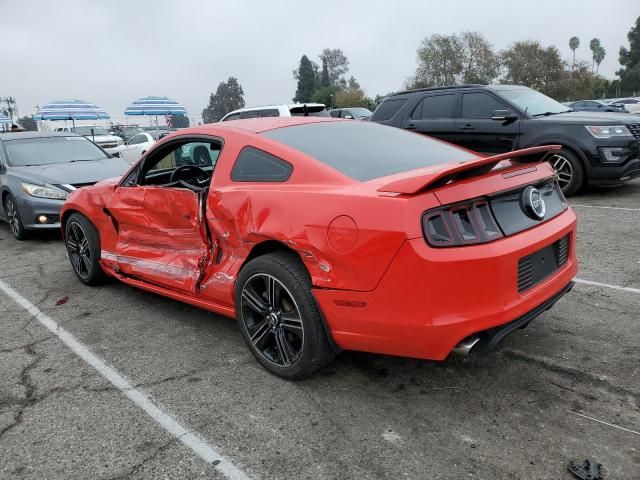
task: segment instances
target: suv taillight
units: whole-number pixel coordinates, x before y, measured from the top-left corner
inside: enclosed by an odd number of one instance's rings
[[[500,238],[503,234],[496,222],[487,201],[479,200],[465,204],[461,204],[430,211],[425,213],[422,218],[423,233],[428,243],[435,247],[446,247],[484,243]]]

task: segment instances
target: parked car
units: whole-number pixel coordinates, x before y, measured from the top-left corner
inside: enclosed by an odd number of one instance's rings
[[[471,85],[410,90],[388,96],[373,113],[371,121],[407,129],[439,138],[478,152],[490,154],[503,153],[519,148],[555,144],[561,145],[562,149],[553,153],[550,161],[558,173],[560,184],[566,195],[574,194],[585,184],[608,186],[618,185],[640,176],[640,161],[638,151],[640,135],[640,119],[630,114],[575,112],[543,94],[525,87],[508,85]]]
[[[124,145],[120,146],[117,151],[120,157],[130,163],[133,163],[142,155],[159,139],[171,133],[169,130],[155,130],[153,131],[149,131],[136,134]]]
[[[316,103],[308,103],[306,104],[289,104],[275,105],[237,109],[224,116],[220,121],[225,121],[263,117],[280,117],[303,116],[312,116],[325,117],[329,115],[324,104]]]
[[[118,136],[110,134],[104,127],[97,125],[90,125],[88,126],[64,127],[59,127],[54,130],[57,132],[71,132],[85,137],[91,140],[111,155],[117,156],[118,149],[124,142],[122,138]]]
[[[625,99],[619,99],[612,102],[611,101],[611,105],[622,105],[629,113],[640,114],[640,100],[636,98],[627,98]]]
[[[629,113],[626,109],[624,105],[616,104],[608,104],[601,101],[593,100],[585,100],[581,101],[576,101],[567,104],[573,110],[578,111],[601,112],[606,112]]]
[[[125,283],[228,316],[236,316],[241,333],[254,356],[270,372],[293,380],[317,371],[343,349],[442,360],[454,351],[464,354],[473,348],[490,349],[509,333],[525,326],[569,290],[576,271],[576,216],[568,206],[549,163],[539,161],[556,147],[545,146],[487,157],[427,137],[373,123],[323,118],[295,118],[239,120],[188,128],[159,140],[124,177],[71,192],[62,210],[62,226],[70,262],[81,283],[97,285],[109,275]]]
[[[341,108],[333,109],[329,111],[330,116],[336,118],[353,119],[357,119],[359,120],[368,118],[373,114],[369,109],[358,107],[353,107],[351,108]]]
[[[60,208],[69,193],[107,178],[122,175],[130,165],[118,158],[111,158],[102,150],[82,136],[67,132],[21,132],[0,135],[0,219],[8,222],[12,233],[19,241],[27,238],[30,231],[39,230],[60,229]]]

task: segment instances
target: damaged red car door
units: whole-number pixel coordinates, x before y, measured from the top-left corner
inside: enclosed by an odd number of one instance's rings
[[[187,292],[195,292],[209,248],[205,229],[203,222],[201,195],[188,189],[151,186],[119,187],[112,197],[107,207],[117,226],[118,235],[116,249],[118,267],[121,273],[138,278],[151,283]]]

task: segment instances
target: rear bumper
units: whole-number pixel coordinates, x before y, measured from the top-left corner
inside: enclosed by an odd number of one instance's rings
[[[430,248],[422,238],[406,240],[374,291],[367,292],[321,289],[315,289],[314,293],[326,318],[333,338],[340,348],[419,358],[443,360],[459,342],[470,335],[508,324],[539,308],[563,291],[577,273],[578,267],[575,251],[576,216],[570,209],[555,218],[524,232],[488,244],[451,248]],[[551,244],[568,234],[570,243],[570,250],[567,262],[552,274],[526,292],[518,293],[517,282],[518,260]]]

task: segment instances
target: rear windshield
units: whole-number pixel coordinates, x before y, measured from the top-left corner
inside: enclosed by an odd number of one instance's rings
[[[85,161],[105,159],[107,157],[101,149],[85,138],[80,136],[66,137],[49,137],[9,140],[3,142],[8,154],[8,163],[12,166],[26,166],[43,165],[57,163],[66,163],[76,161]]]
[[[297,107],[291,107],[290,110],[291,116],[311,116],[322,117],[326,117],[330,116],[329,113],[324,106],[306,106],[307,115],[305,115],[305,110],[303,106]]]
[[[363,181],[433,165],[471,160],[479,156],[467,151],[422,135],[395,128],[367,122],[336,121],[300,125],[281,128],[263,132],[264,136],[289,146],[322,162],[356,180]]]

